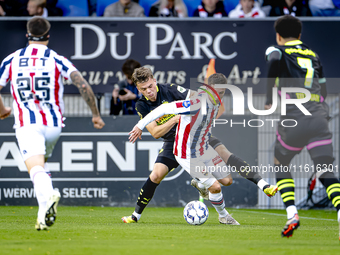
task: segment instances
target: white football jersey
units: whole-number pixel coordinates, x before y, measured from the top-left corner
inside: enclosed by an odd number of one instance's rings
[[[215,118],[216,118],[220,105],[214,105],[208,98],[206,92],[202,92],[190,98],[190,100],[177,101],[167,104],[163,104],[152,111],[141,120],[139,121],[137,125],[141,130],[152,121],[165,114],[181,114],[179,122],[177,126],[175,142],[174,143],[174,155],[184,159],[197,158],[202,156],[209,147],[209,139],[211,135],[212,123]],[[206,113],[202,114],[203,111],[202,104],[205,104],[206,108]]]
[[[14,129],[25,125],[36,124],[58,127],[62,126],[64,106],[62,97],[64,89],[63,84],[62,77],[69,79],[72,72],[77,70],[70,61],[44,45],[36,44],[32,44],[24,48],[16,51],[5,58],[2,63],[0,69],[0,86],[5,86],[10,79],[10,88],[13,99],[14,97],[13,105],[15,121]]]

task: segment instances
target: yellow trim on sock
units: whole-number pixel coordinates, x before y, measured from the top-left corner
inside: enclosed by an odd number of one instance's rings
[[[295,184],[293,183],[287,183],[289,184],[284,184],[278,187],[278,190],[281,190],[288,187],[292,187],[295,188]]]
[[[340,200],[338,201],[334,204],[334,205],[335,209],[339,203],[340,205]]]
[[[295,196],[295,192],[293,191],[289,191],[291,192],[286,192],[281,195],[282,198],[284,198],[291,195],[294,196]]]
[[[290,200],[295,200],[295,197],[293,196],[288,196],[290,197],[285,197],[287,198],[283,199],[283,202],[286,202]]]
[[[336,205],[337,200],[339,200],[340,202],[340,196],[336,196],[332,201],[333,206],[335,203]]]
[[[335,183],[331,185],[326,189],[327,194],[328,193],[330,192],[328,191],[334,187],[338,186],[340,189],[340,183]]]
[[[334,188],[329,191],[328,196],[330,200],[330,195],[335,192],[340,192],[340,187],[338,188]]]
[[[279,183],[278,181],[276,185],[278,186],[282,184],[283,183],[290,182],[294,183],[294,180],[292,179],[282,179],[284,180],[280,180]]]

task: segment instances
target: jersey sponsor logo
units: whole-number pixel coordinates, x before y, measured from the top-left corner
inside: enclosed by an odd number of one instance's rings
[[[316,57],[315,53],[311,50],[307,49],[304,50],[299,48],[289,48],[285,49],[285,52],[288,54],[297,53],[303,55],[310,55],[314,57]]]
[[[191,102],[192,101],[188,100],[183,102],[183,106],[186,108],[190,107],[191,103]]]
[[[185,101],[176,103],[176,108],[180,108],[185,107],[186,108],[191,107],[189,106],[193,103],[189,100],[187,100]]]
[[[181,93],[183,93],[187,90],[186,89],[180,86],[177,86],[177,90]]]
[[[157,119],[156,120],[157,125],[161,125],[165,123],[169,120],[175,116],[177,115],[174,114],[168,114],[164,115],[161,117]]]
[[[155,122],[156,120],[157,125],[161,125],[165,123],[169,120],[175,116],[177,115],[174,114],[166,114],[162,116],[161,117],[156,119]],[[164,100],[163,99],[162,104],[165,104],[170,103],[168,101]]]
[[[212,159],[213,164],[216,165],[222,162],[222,160],[220,156],[216,156],[216,157]]]

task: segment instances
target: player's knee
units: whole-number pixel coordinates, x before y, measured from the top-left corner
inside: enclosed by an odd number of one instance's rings
[[[208,188],[209,192],[214,194],[222,192],[221,191],[221,187],[219,183],[219,182],[216,181],[213,185]]]
[[[150,175],[149,177],[152,182],[159,184],[164,178],[168,173],[168,167],[165,165],[160,163],[156,163],[154,166],[153,170]]]
[[[149,177],[150,177],[150,179],[153,183],[157,183],[158,184],[162,181],[164,177],[160,176],[158,173],[154,173],[152,172]]]
[[[229,176],[219,180],[219,184],[220,183],[224,186],[230,186],[233,182],[233,177],[232,179],[231,175]]]
[[[154,170],[150,175],[149,177],[152,182],[155,183],[159,184],[163,179],[165,176],[162,174],[158,172],[154,172]]]

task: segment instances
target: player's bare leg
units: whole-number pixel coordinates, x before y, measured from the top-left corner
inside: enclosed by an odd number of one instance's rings
[[[35,226],[36,230],[47,230],[49,226],[53,225],[56,217],[57,207],[60,198],[60,194],[58,191],[54,191],[53,188],[51,179],[44,169],[45,161],[44,155],[36,155],[27,159],[25,162],[28,172],[33,183],[39,207],[38,214],[37,222]]]

